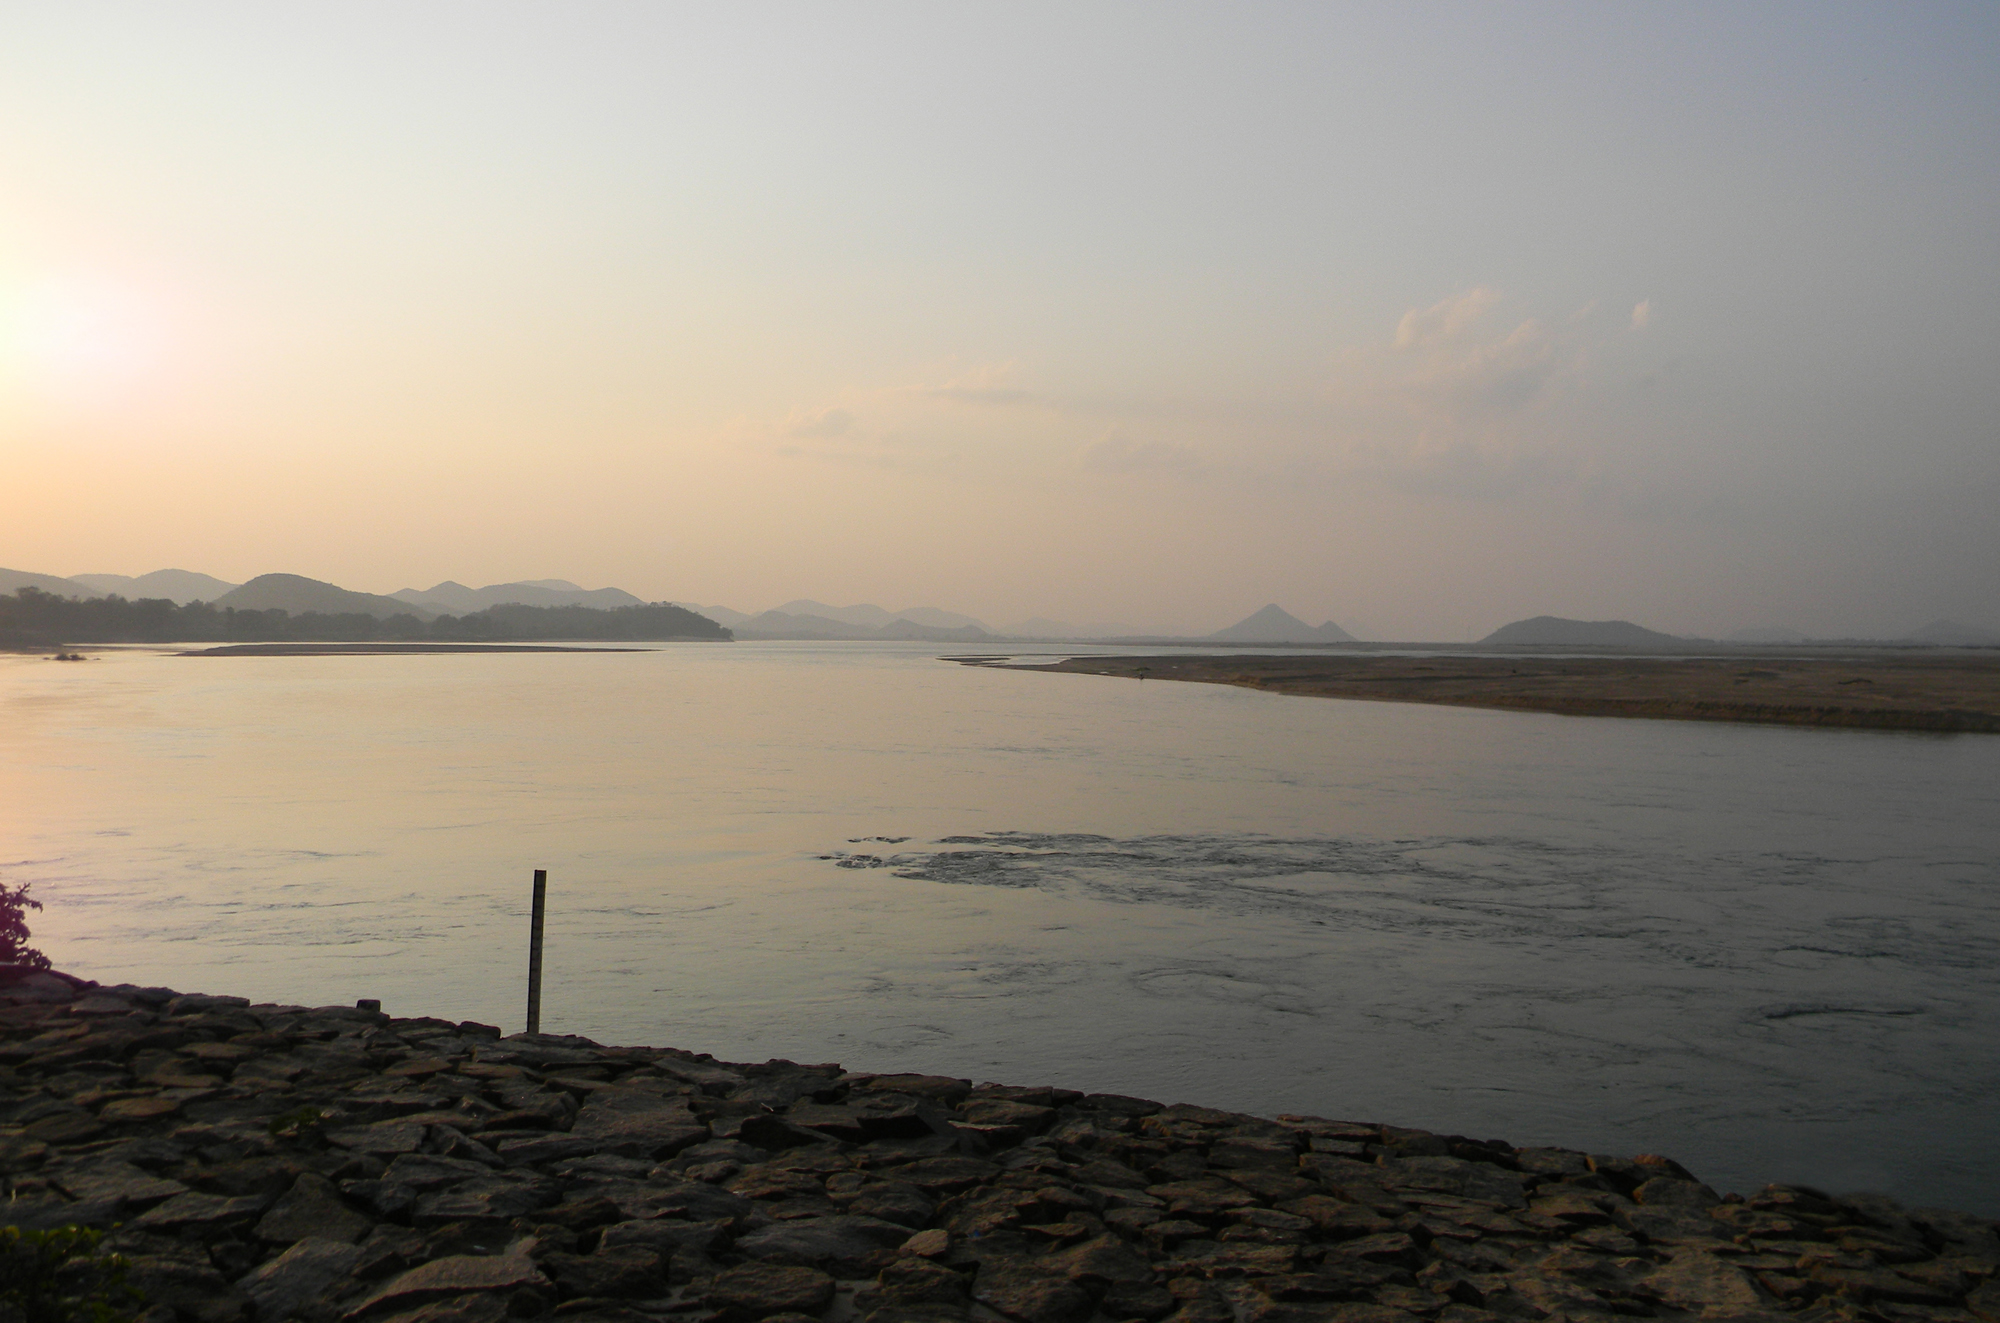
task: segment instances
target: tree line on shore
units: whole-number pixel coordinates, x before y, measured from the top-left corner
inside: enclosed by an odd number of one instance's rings
[[[223,608],[199,601],[181,607],[166,599],[129,600],[115,595],[93,599],[68,598],[30,587],[0,598],[0,647],[36,647],[86,643],[465,641],[588,640],[656,641],[670,639],[732,640],[731,632],[705,617],[677,606],[657,604],[601,609],[578,606],[543,607],[506,603],[462,616],[443,615],[427,621],[409,613],[380,618],[364,613],[329,613]]]

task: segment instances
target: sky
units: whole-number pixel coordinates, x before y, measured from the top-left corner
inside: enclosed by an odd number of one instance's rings
[[[753,611],[797,597],[1206,632],[1271,602],[1373,639],[1466,639],[1530,614],[1626,619],[1680,634],[1774,625],[1831,635],[1895,634],[1940,616],[2000,626],[2000,5],[1975,4],[1054,4],[200,3],[0,2],[0,565],[42,573],[300,573],[366,591],[553,578]]]

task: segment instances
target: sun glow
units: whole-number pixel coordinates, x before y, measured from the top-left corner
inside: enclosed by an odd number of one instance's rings
[[[24,281],[0,290],[0,376],[15,392],[54,403],[89,406],[124,400],[156,373],[166,349],[165,320],[158,306],[133,284],[97,273],[71,273]]]

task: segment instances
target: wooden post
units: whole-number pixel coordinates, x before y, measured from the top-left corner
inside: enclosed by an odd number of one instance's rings
[[[540,1032],[540,1024],[547,870],[535,869],[533,876],[533,886],[526,1022],[526,1031],[531,1034]]]

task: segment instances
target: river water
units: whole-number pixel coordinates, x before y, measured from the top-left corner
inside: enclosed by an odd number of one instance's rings
[[[75,666],[0,656],[0,880],[34,885],[36,941],[64,968],[92,977],[321,1005],[377,996],[389,1010],[521,1026],[530,869],[551,873],[545,1029],[612,1041],[1120,1092],[1262,1112],[1297,1111],[1613,1153],[1665,1152],[1726,1191],[1784,1179],[2000,1214],[2000,738],[1579,718],[1288,697],[1223,687],[959,667],[918,645],[750,643],[604,653],[195,659],[133,649]]]

